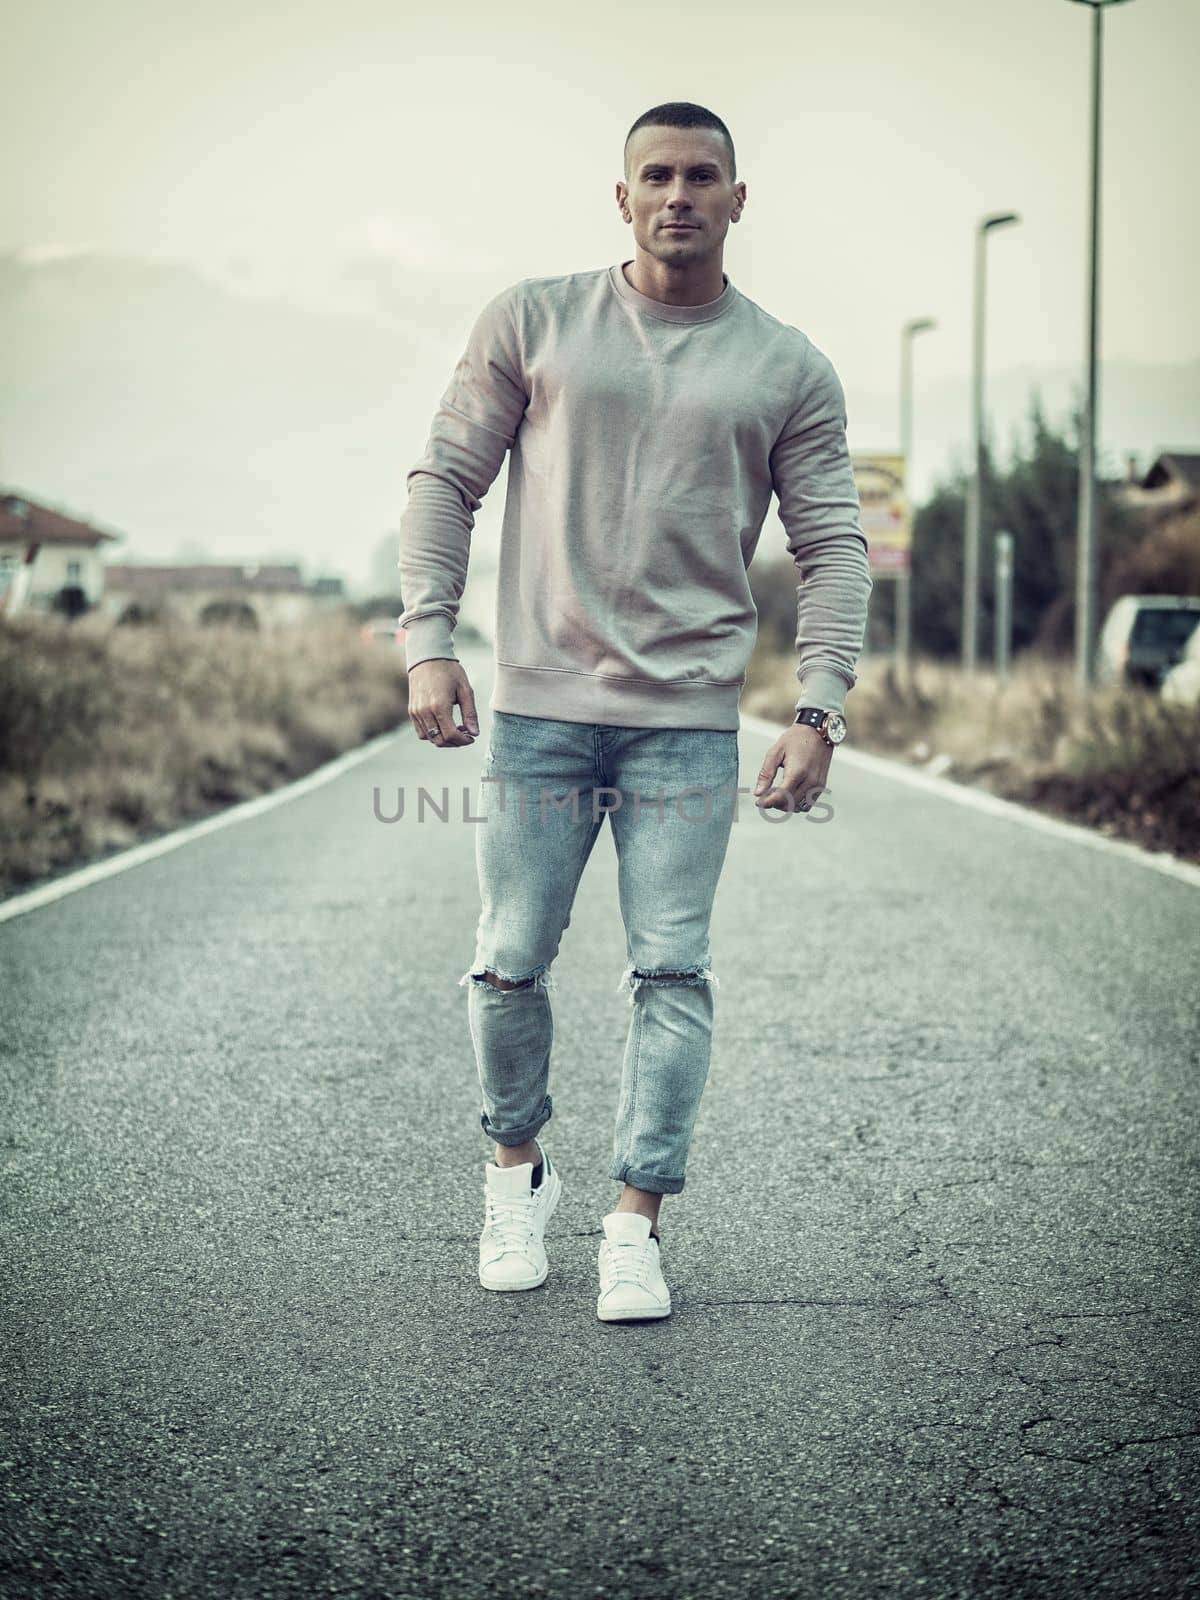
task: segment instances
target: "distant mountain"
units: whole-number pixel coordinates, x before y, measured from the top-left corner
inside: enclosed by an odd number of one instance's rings
[[[405,325],[397,317],[331,312],[240,296],[183,267],[92,255],[32,264],[0,254],[0,481],[128,536],[118,559],[166,559],[185,552],[217,559],[292,559],[356,577],[383,531],[397,524],[405,499],[405,474],[424,446],[433,409],[453,366],[462,332],[445,316],[441,338],[419,312]]]
[[[45,260],[17,253],[0,259],[0,482],[128,536],[116,559],[294,560],[357,583],[383,533],[396,527],[405,501],[405,475],[424,447],[431,417],[476,312],[497,286],[469,269],[449,276],[422,274],[376,262],[350,263],[335,288],[338,310],[253,298],[180,266],[93,254]],[[1174,365],[1107,364],[1103,370],[1102,437],[1111,471],[1123,470],[1126,451],[1139,451],[1143,464],[1160,447],[1200,448],[1200,360]],[[917,492],[967,450],[968,385],[963,379],[916,387],[915,447]],[[1040,384],[1048,416],[1064,413],[1080,373],[1022,369],[991,374],[987,399],[1003,457],[1013,428],[1024,423],[1033,387]],[[895,447],[895,396],[847,389],[853,449]],[[501,479],[480,512],[473,572],[492,567],[503,500]]]

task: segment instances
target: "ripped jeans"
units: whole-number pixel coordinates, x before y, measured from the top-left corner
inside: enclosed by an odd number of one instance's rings
[[[610,818],[618,862],[619,902],[627,937],[628,965],[616,989],[627,991],[632,1012],[625,1046],[610,1177],[665,1195],[682,1191],[688,1150],[709,1068],[714,1014],[709,923],[737,802],[739,759],[736,731],[596,725],[494,711],[476,802],[476,854],[481,900],[474,963],[458,982],[468,990],[468,1015],[482,1092],[484,1132],[497,1144],[520,1145],[536,1135],[553,1113],[549,1084],[553,1027],[551,967],[568,924],[578,885],[607,814]],[[484,974],[521,986],[498,990]]]

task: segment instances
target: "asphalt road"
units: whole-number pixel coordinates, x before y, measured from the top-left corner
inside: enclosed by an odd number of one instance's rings
[[[520,1297],[486,1295],[474,1276],[485,1156],[464,989],[478,907],[471,828],[460,795],[475,782],[490,715],[470,751],[434,752],[410,734],[324,787],[0,926],[0,1050],[4,1095],[3,1500],[0,1587],[15,1596],[919,1596],[1181,1596],[1200,1592],[1190,1523],[1197,1495],[1196,1168],[1200,890],[1131,862],[956,805],[833,758],[834,821],[767,823],[744,800],[712,922],[717,1012],[713,1063],[683,1195],[665,1202],[661,1224],[676,1314],[662,1325],[604,1326],[593,1315],[600,1218],[620,1192],[606,1174],[628,1005],[611,831],[596,845],[556,967],[555,1115],[545,1135],[565,1180],[545,1288]],[[412,815],[419,785],[457,792],[453,821]],[[744,730],[742,783],[751,784],[768,740]],[[403,822],[375,820],[374,789],[386,813],[399,785],[407,795]],[[482,708],[491,676],[473,662]]]

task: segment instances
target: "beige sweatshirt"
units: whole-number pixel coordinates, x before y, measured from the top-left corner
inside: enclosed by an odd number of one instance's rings
[[[617,266],[519,282],[496,295],[479,314],[434,420],[426,451],[407,476],[408,504],[401,523],[399,564],[408,668],[432,658],[457,659],[452,640],[465,584],[474,516],[511,451],[499,560],[492,710],[607,725],[738,729],[739,700],[757,631],[757,615],[747,575],[774,491],[797,578],[797,705],[843,710],[864,640],[871,579],[856,487],[847,447],[844,390],[830,361],[804,333],[766,313],[728,280],[719,298],[696,307],[665,304],[639,293]]]

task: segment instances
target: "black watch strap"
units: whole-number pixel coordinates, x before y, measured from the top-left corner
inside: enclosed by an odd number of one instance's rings
[[[828,712],[823,708],[805,706],[798,710],[795,720],[795,725],[808,725],[820,732]]]

